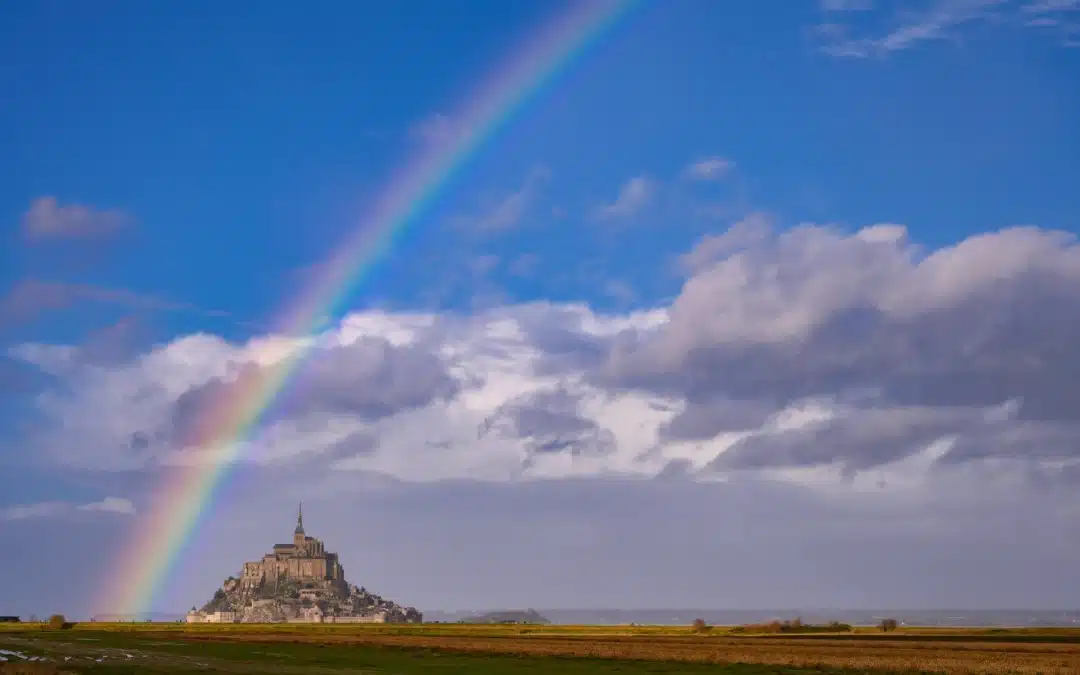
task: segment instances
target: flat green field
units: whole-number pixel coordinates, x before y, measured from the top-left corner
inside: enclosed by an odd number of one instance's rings
[[[906,629],[886,635],[865,630],[849,634],[736,636],[721,628],[699,635],[684,627],[516,626],[475,626],[448,624],[363,626],[283,625],[80,624],[60,631],[35,625],[0,626],[0,657],[7,659],[0,671],[35,673],[371,673],[473,673],[483,675],[530,673],[603,674],[717,673],[731,675],[793,675],[889,672],[918,673],[1037,673],[1060,675],[1080,673],[1080,631],[1064,629],[1031,630],[973,629]]]

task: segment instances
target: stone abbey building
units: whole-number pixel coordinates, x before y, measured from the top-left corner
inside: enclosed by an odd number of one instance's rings
[[[339,561],[337,553],[327,552],[321,540],[306,535],[303,526],[302,503],[298,510],[296,526],[292,543],[275,545],[270,553],[265,554],[261,560],[244,563],[239,584],[241,590],[254,590],[266,584],[272,586],[285,581],[306,582],[322,582],[341,587],[343,591],[346,584],[344,570]]]

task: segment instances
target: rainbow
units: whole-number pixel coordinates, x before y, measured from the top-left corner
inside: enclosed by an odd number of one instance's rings
[[[566,68],[578,60],[632,9],[640,0],[572,0],[570,9],[543,27],[500,68],[490,75],[449,121],[453,119],[451,132],[431,140],[394,175],[353,232],[320,267],[317,277],[275,323],[276,330],[287,335],[312,336],[329,317],[338,315],[354,292],[410,226],[418,221],[456,173],[529,102],[546,90]],[[299,345],[280,360],[237,382],[207,411],[185,443],[201,459],[189,466],[170,469],[147,512],[136,523],[128,546],[124,547],[95,607],[104,612],[132,615],[148,612],[202,520],[213,504],[216,493],[247,446],[263,415],[283,390],[311,347],[311,337],[298,340]]]

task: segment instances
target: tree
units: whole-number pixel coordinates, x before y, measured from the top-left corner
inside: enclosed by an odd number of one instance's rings
[[[698,618],[693,621],[692,626],[692,630],[695,632],[704,632],[709,631],[711,627],[707,624],[705,620],[701,618]]]
[[[58,629],[70,627],[63,614],[55,614],[49,617],[48,624],[50,628]]]
[[[881,621],[880,626],[881,632],[885,632],[896,631],[898,623],[896,619],[886,618]]]

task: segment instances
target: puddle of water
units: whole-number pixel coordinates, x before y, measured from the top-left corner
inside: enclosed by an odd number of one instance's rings
[[[4,649],[0,649],[0,662],[23,661],[28,662],[47,661],[51,660],[48,657],[42,656],[29,655],[16,651]]]

